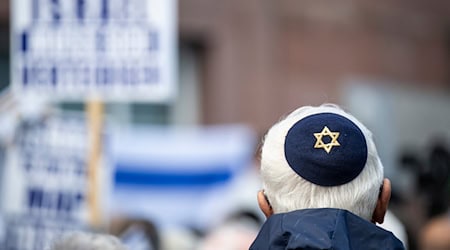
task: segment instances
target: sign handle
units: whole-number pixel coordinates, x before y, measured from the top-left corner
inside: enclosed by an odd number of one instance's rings
[[[86,106],[89,140],[88,165],[88,192],[87,194],[88,202],[89,220],[92,227],[99,227],[101,222],[99,199],[99,174],[102,150],[102,140],[103,118],[104,106],[103,102],[96,100],[92,100],[87,102]]]

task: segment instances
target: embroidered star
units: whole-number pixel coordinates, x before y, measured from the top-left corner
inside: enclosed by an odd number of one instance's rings
[[[316,142],[314,146],[314,148],[323,148],[327,153],[331,153],[330,152],[334,145],[335,146],[340,146],[339,142],[337,140],[339,136],[339,132],[331,132],[327,126],[326,125],[320,133],[314,133],[314,135],[316,138]],[[328,143],[324,143],[322,140],[323,136],[329,136],[331,139],[332,140]]]

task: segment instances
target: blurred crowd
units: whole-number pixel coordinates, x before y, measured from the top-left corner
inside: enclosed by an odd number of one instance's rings
[[[134,250],[152,250],[197,249],[202,250],[217,249],[230,250],[247,249],[256,236],[265,219],[257,207],[256,202],[256,193],[260,188],[258,172],[259,160],[259,149],[255,148],[254,159],[242,174],[238,175],[230,188],[231,192],[240,195],[228,206],[238,208],[221,215],[220,220],[208,227],[203,228],[190,225],[165,226],[146,217],[127,214],[112,214],[107,219],[107,223],[99,227],[86,226],[67,228],[52,236],[46,244],[48,248],[51,242],[58,242],[64,239],[72,241],[91,239],[87,236],[83,237],[73,232],[89,232],[95,234],[104,234],[116,237],[113,241]],[[388,214],[385,221],[381,226],[393,232],[410,249],[426,250],[430,249],[450,249],[450,214],[449,210],[450,196],[450,152],[445,140],[435,140],[428,148],[421,148],[420,152],[412,151],[406,151],[398,157],[398,163],[404,172],[413,177],[411,186],[406,194],[394,189]],[[5,175],[5,157],[8,153],[8,149],[20,136],[17,131],[24,132],[30,124],[52,116],[52,113],[44,112],[45,115],[39,118],[28,116],[33,119],[18,118],[18,124],[11,124],[12,128],[17,125],[19,129],[3,127],[2,134],[1,156],[2,164],[1,170],[3,180],[8,179]],[[7,232],[8,217],[3,214],[3,225],[2,232],[3,239],[6,243],[12,232]],[[110,249],[122,249],[113,244]],[[129,198],[128,202],[133,203],[133,199]],[[3,116],[4,121],[10,118]],[[91,240],[92,245],[97,241]],[[69,236],[63,237],[67,232]],[[217,197],[218,203],[221,198]],[[253,204],[248,206],[242,204]]]

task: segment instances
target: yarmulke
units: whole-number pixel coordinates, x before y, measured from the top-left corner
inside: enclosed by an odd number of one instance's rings
[[[308,181],[321,186],[338,186],[350,182],[360,174],[366,164],[368,151],[365,138],[358,126],[346,117],[333,113],[320,113],[308,116],[300,120],[293,125],[287,133],[284,146],[286,159],[289,165],[295,172]]]

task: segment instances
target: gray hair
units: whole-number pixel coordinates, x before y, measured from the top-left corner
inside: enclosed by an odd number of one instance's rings
[[[125,246],[121,244],[120,240],[114,236],[105,234],[97,234],[82,232],[74,232],[66,235],[61,239],[55,242],[50,250],[128,250]]]
[[[378,155],[371,133],[364,125],[351,115],[347,113],[337,106],[332,104],[325,104],[318,107],[305,106],[295,110],[284,119],[272,126],[266,135],[263,142],[261,156],[261,174],[263,189],[268,198],[275,213],[281,213],[295,210],[311,208],[335,208],[347,210],[367,220],[371,220],[377,201],[380,187],[383,181],[383,167]],[[320,186],[312,183],[304,179],[293,171],[286,161],[284,153],[284,146],[285,138],[289,129],[298,121],[310,115],[319,113],[333,113],[341,115],[347,118],[356,124],[363,133],[367,143],[368,155],[366,163],[363,170],[356,178],[349,182],[340,186],[328,187]]]

